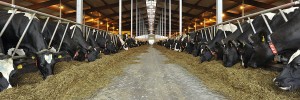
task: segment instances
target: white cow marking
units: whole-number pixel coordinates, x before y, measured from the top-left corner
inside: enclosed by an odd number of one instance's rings
[[[262,14],[266,16],[271,20],[273,19],[273,17],[277,14],[273,13],[269,13],[271,12],[268,13]]]
[[[44,58],[48,64],[50,64],[52,60],[52,54],[48,54],[50,55],[44,55]]]
[[[281,10],[283,11],[283,12],[288,14],[295,11],[297,9],[299,9],[299,7],[291,7],[289,8]]]
[[[36,16],[32,16],[32,14],[26,12],[16,11],[16,14],[20,13],[24,13],[24,16],[28,18],[29,19],[31,19],[33,17],[36,19],[38,19]],[[13,13],[13,10],[8,10],[8,13]]]
[[[229,23],[231,24],[227,24],[218,26],[218,30],[219,29],[223,31],[229,31],[233,33],[234,32],[237,30],[237,26],[233,24]]]
[[[246,21],[249,23],[252,23],[254,19],[250,19]]]
[[[16,54],[18,54],[20,56],[25,56],[25,53],[23,49],[16,49]],[[15,49],[16,48],[10,48],[7,53],[8,55],[12,56],[12,54]]]
[[[51,47],[50,52],[57,52],[57,50],[53,47]]]
[[[0,71],[3,75],[5,79],[6,78],[9,82],[9,76],[12,70],[13,71],[14,70],[13,65],[13,61],[10,57],[9,59],[0,60]],[[10,84],[8,88],[11,88],[11,86]]]
[[[294,59],[300,55],[300,50],[297,50],[290,58],[288,64],[290,64]]]

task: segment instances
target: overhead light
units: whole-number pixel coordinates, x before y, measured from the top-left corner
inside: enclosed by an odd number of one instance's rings
[[[225,14],[223,12],[222,17],[225,17]]]
[[[203,25],[203,22],[199,23],[202,25]]]
[[[60,9],[64,9],[64,6],[59,6]]]
[[[242,4],[242,6],[240,6],[240,9],[243,10],[245,8]]]
[[[100,22],[101,25],[103,25],[103,22]]]

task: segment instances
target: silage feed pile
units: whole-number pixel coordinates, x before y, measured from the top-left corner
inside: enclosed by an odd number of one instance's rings
[[[166,55],[169,59],[168,63],[172,63],[179,64],[201,80],[208,88],[221,94],[222,94],[230,99],[237,100],[280,100],[293,99],[300,100],[300,92],[299,90],[291,92],[278,89],[272,81],[273,78],[279,74],[278,72],[268,71],[258,68],[257,69],[251,68],[244,68],[238,64],[230,68],[224,68],[221,61],[214,61],[199,63],[199,57],[194,57],[190,54],[183,52],[176,52],[165,48],[161,46],[153,46],[162,52],[162,54]]]
[[[126,51],[122,51],[119,53],[111,55],[106,55],[101,58],[89,63],[85,62],[81,62],[73,61],[56,63],[54,71],[55,75],[49,77],[45,80],[42,79],[38,72],[34,73],[26,74],[20,79],[19,86],[4,91],[0,93],[0,100],[8,100],[6,99],[15,100],[31,99],[38,100],[54,100],[77,99],[83,99],[88,98],[100,89],[104,87],[110,83],[113,78],[122,74],[123,68],[130,64],[135,63],[133,59],[138,59],[134,56],[140,55],[139,54],[147,51],[147,46],[140,46],[142,47],[133,48]]]

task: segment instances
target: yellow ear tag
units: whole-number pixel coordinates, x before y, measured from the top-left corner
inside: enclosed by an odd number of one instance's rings
[[[62,58],[62,55],[59,55],[58,58]]]
[[[17,69],[22,69],[23,67],[20,63],[17,67]]]
[[[262,42],[265,42],[265,39],[263,35],[262,40]]]
[[[35,59],[35,57],[33,56],[30,58]]]

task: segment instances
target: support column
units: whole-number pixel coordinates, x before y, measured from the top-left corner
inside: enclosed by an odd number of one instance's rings
[[[169,0],[169,38],[171,38],[171,19],[172,21],[171,16],[171,0]]]
[[[138,4],[137,0],[136,1],[136,21],[135,19],[136,23],[135,26],[136,24],[136,35],[135,36],[139,35],[138,34],[138,6],[137,2]]]
[[[182,35],[182,0],[179,0],[179,25],[180,23],[179,28],[179,34]]]
[[[223,7],[223,0],[217,0],[216,5],[216,16],[217,24],[222,23],[223,19],[222,21]]]
[[[161,21],[160,22],[161,26],[160,24],[161,28],[161,34],[159,35],[163,36],[163,16],[161,14]],[[162,14],[163,14],[163,13],[162,12]]]
[[[131,0],[131,28],[130,37],[134,36],[133,35],[133,0]]]
[[[194,29],[195,33],[197,29],[197,22],[195,20],[195,25],[194,27],[195,31]]]
[[[164,7],[164,36],[168,37],[167,36],[167,31],[166,27],[167,29],[166,24],[167,26],[166,17],[166,13],[167,15],[166,10],[166,5],[167,1],[165,0]]]
[[[122,0],[119,0],[119,35],[122,36],[122,32],[121,34],[122,30]]]
[[[164,22],[163,24],[164,20],[164,9],[162,9],[161,19],[161,23],[162,27],[161,26],[162,31],[161,29],[162,33],[161,35],[164,36]]]
[[[141,35],[141,20],[140,16],[141,18],[140,13],[139,11],[139,25],[138,23],[139,27],[139,30],[138,35]]]
[[[82,24],[83,22],[83,0],[77,0],[76,5],[76,22]]]

